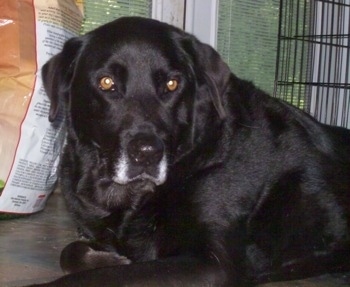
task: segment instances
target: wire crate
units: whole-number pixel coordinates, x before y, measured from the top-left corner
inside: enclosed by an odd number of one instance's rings
[[[280,0],[280,9],[278,44],[274,96],[281,98],[306,111],[322,122],[350,128],[350,43],[349,39],[350,27],[350,0],[335,0],[331,1],[321,0]]]

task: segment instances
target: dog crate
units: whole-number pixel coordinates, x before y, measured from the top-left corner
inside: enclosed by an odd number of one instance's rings
[[[287,101],[303,109],[322,122],[350,128],[350,43],[349,39],[350,27],[350,0],[280,0],[280,7],[278,46],[274,95]]]

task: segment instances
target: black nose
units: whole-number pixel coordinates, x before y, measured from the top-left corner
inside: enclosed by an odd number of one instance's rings
[[[164,146],[162,141],[157,137],[153,135],[142,134],[138,134],[128,143],[127,150],[129,158],[134,164],[145,166],[154,165],[159,163],[163,157],[164,150]]]

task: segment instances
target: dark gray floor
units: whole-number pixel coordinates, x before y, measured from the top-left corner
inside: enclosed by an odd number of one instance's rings
[[[29,216],[17,219],[5,220],[0,220],[0,287],[7,287],[20,286],[26,284],[44,282],[62,275],[58,262],[60,252],[65,245],[76,239],[75,227],[65,207],[60,193],[54,193],[49,200],[47,206],[43,212]],[[350,286],[350,274],[339,274],[337,275],[327,275],[298,281],[282,282],[266,284],[263,287],[331,287]]]
[[[15,286],[46,281],[51,278],[56,278],[63,274],[60,269],[58,261],[60,252],[65,245],[76,239],[76,229],[66,210],[63,200],[60,193],[55,193],[50,198],[44,211],[39,213],[17,219],[3,220],[0,221],[0,287]]]

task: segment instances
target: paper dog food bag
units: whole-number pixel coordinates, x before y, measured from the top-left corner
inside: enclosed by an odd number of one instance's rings
[[[29,214],[43,209],[49,194],[53,191],[57,178],[57,167],[65,136],[63,118],[53,126],[48,122],[49,100],[44,91],[40,71],[43,64],[51,57],[60,51],[64,43],[68,38],[78,35],[81,27],[82,14],[74,0],[1,0],[0,9],[0,218],[9,213],[16,214]]]

